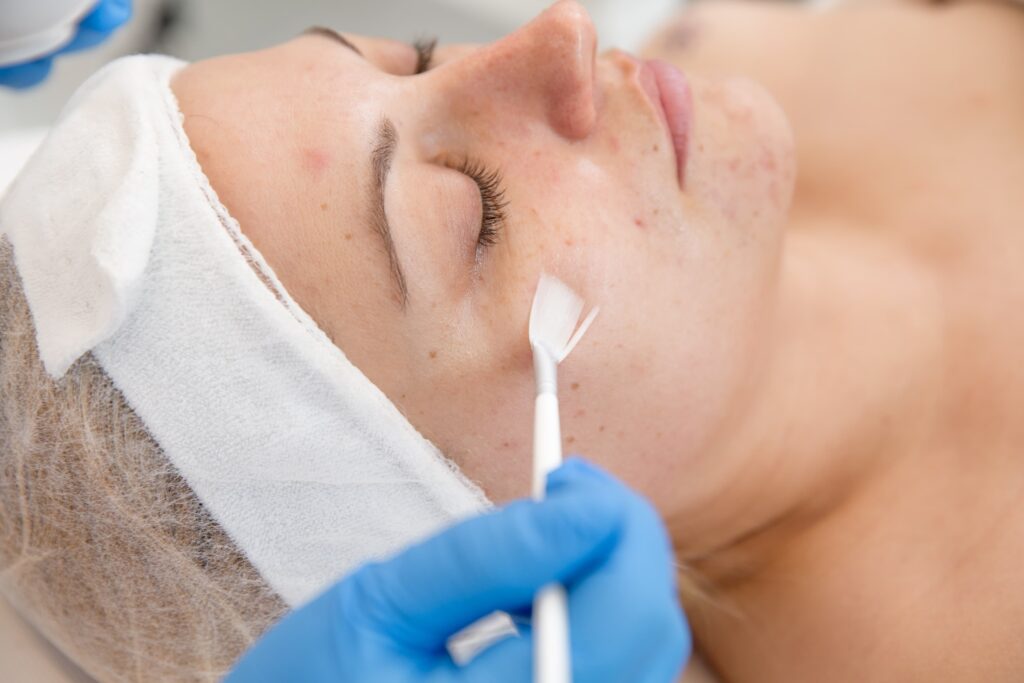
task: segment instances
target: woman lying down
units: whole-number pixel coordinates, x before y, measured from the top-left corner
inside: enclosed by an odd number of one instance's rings
[[[1024,11],[1003,2],[964,1],[931,6],[918,2],[853,2],[817,12],[786,6],[709,2],[686,11],[655,38],[648,49],[685,73],[614,50],[598,53],[592,24],[579,4],[563,1],[494,45],[413,45],[317,30],[270,49],[186,65],[164,57],[131,57],[109,66],[83,87],[5,198],[0,374],[3,382],[0,577],[5,595],[74,661],[100,680],[208,680],[218,678],[271,623],[349,570],[462,518],[528,493],[533,381],[526,320],[539,273],[554,273],[602,312],[560,373],[564,444],[619,476],[653,502],[672,534],[681,594],[700,657],[722,682],[1017,681],[1024,675],[1023,517],[1019,503],[1024,480],[1024,268],[1024,79]]]

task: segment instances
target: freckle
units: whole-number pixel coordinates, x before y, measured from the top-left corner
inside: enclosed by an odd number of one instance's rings
[[[578,390],[580,385],[578,382],[573,382],[571,385],[571,389],[574,390]]]
[[[602,433],[606,430],[605,425],[599,425],[598,430],[599,433]]]
[[[439,353],[435,350],[431,350],[429,353],[429,357],[432,359],[436,359]]]
[[[574,245],[574,241],[570,238],[566,238],[564,241],[565,246],[566,246],[570,247]]]
[[[345,236],[345,240],[351,240],[353,236],[352,233],[346,233]]]
[[[502,448],[509,448],[511,447],[511,443],[509,441],[505,441],[503,442],[502,443]]]
[[[406,398],[406,394],[404,393],[403,392],[400,396],[400,399],[404,399]]]
[[[320,206],[321,211],[326,211],[328,208],[328,204],[326,203],[321,203]]]
[[[576,440],[574,436],[568,436],[566,440],[567,445],[569,445],[573,444]]]
[[[652,152],[657,152],[660,150],[660,146],[658,144],[654,144],[652,147]]]

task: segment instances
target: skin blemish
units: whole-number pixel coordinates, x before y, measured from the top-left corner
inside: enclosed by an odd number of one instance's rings
[[[574,436],[568,436],[566,440],[566,444],[569,445],[573,444],[576,440]]]
[[[326,203],[321,203],[320,206],[321,211],[327,211],[328,207],[328,204]]]
[[[430,359],[436,359],[439,353],[435,350],[431,350],[428,355]]]
[[[606,428],[605,425],[599,425],[598,430],[599,433],[603,433],[604,432]]]
[[[612,151],[616,153],[619,152],[621,147],[620,142],[617,136],[614,135],[610,137],[610,144]]]
[[[346,233],[345,236],[345,240],[351,240],[353,237],[352,233]]]
[[[571,385],[571,390],[578,390],[580,385],[578,382],[573,382]]]
[[[634,219],[634,223],[636,227],[642,230],[646,228],[646,224],[644,220],[638,217]]]
[[[583,409],[578,409],[574,412],[573,416],[576,418],[580,418],[585,417],[586,413],[587,412]]]
[[[654,144],[652,147],[652,152],[657,152],[660,150],[660,146],[658,144]]]
[[[571,238],[566,238],[564,241],[565,246],[570,247],[574,246],[574,242]]]
[[[300,159],[303,170],[317,179],[321,177],[331,167],[331,159],[330,155],[326,150],[319,148],[303,148],[301,151]]]

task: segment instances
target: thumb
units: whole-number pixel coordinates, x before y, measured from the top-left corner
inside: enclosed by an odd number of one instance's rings
[[[419,651],[437,651],[455,631],[496,610],[513,611],[527,607],[540,587],[554,581],[566,583],[610,552],[626,511],[621,497],[614,495],[607,480],[592,476],[587,466],[578,461],[566,465],[545,501],[520,500],[494,512],[468,520],[399,554],[389,561],[364,566],[350,577],[348,589],[358,596],[359,621],[400,646]]]

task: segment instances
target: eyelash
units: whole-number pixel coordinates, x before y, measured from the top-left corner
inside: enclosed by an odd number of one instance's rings
[[[417,58],[416,68],[414,73],[417,75],[424,73],[430,69],[436,47],[438,43],[438,39],[435,37],[431,38],[422,38],[415,41],[412,46],[416,52]]]
[[[457,170],[474,180],[478,186],[482,202],[482,213],[481,228],[477,240],[479,249],[494,246],[499,240],[501,231],[504,226],[506,218],[505,210],[508,204],[503,186],[501,174],[497,170],[489,169],[479,162],[471,159],[465,159],[455,166]]]
[[[506,219],[505,211],[507,202],[500,172],[488,168],[478,161],[466,158],[454,165],[455,169],[474,180],[479,189],[482,203],[482,213],[481,228],[477,239],[478,248],[485,248],[493,246],[497,243]],[[418,58],[414,74],[418,75],[430,70],[438,41],[437,37],[417,39],[412,45]]]

